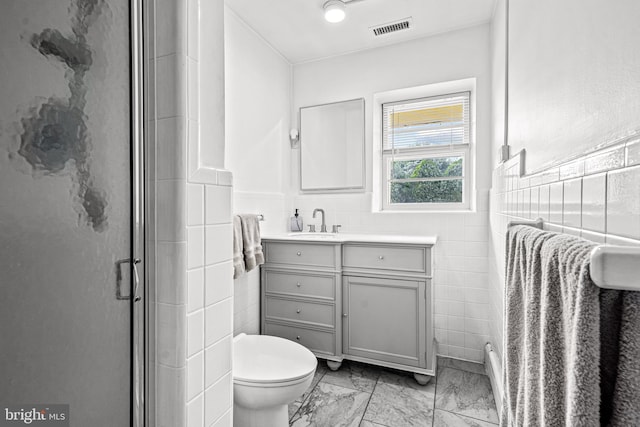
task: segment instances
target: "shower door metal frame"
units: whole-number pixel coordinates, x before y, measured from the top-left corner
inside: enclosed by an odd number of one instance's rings
[[[130,123],[131,147],[131,178],[132,182],[131,201],[132,212],[131,231],[131,273],[132,283],[130,303],[131,317],[131,412],[131,427],[143,427],[149,424],[149,411],[147,398],[149,371],[149,336],[148,332],[150,303],[148,296],[147,272],[150,266],[146,248],[147,204],[145,169],[146,160],[144,84],[145,69],[144,32],[144,0],[132,0],[130,4],[130,52],[131,82],[130,91],[131,119]],[[137,260],[140,260],[140,268],[136,267]]]

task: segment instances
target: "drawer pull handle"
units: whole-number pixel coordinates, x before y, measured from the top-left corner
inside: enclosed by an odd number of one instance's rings
[[[301,287],[301,283],[298,282],[297,285],[298,289],[299,288]]]
[[[300,340],[302,338],[298,335],[296,338],[296,340]]]
[[[296,312],[296,313],[300,314],[298,313],[301,313],[301,309],[297,309]]]
[[[384,256],[382,255],[381,255],[377,258],[381,261],[384,260]]]
[[[343,317],[347,317],[349,315],[347,313],[343,313]]]
[[[298,256],[301,256],[302,254],[303,253],[299,251],[295,254]]]

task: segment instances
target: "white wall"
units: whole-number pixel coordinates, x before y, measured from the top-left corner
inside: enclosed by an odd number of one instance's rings
[[[285,230],[285,198],[284,191],[289,182],[290,166],[290,147],[289,143],[291,72],[290,64],[239,18],[232,10],[225,6],[225,27],[226,157],[225,166],[234,173],[234,213],[262,213],[266,220],[260,224],[263,232],[281,232]],[[259,270],[257,269],[242,276],[234,281],[234,333],[259,333]]]
[[[640,105],[640,86],[637,79],[640,72],[640,51],[637,44],[640,39],[640,3],[636,0],[621,0],[610,2],[595,0],[576,0],[564,1],[545,0],[534,2],[511,2],[509,42],[510,46],[509,103],[509,141],[515,152],[527,147],[527,173],[534,172],[558,160],[580,155],[598,145],[614,141],[639,129]]]
[[[489,48],[489,25],[482,25],[440,35],[294,66],[294,108],[350,99],[364,97],[366,114],[367,179],[366,192],[330,195],[304,195],[298,193],[298,150],[294,150],[294,158],[290,197],[293,208],[300,208],[306,224],[319,222],[311,218],[312,209],[318,207],[326,209],[328,225],[341,224],[344,232],[374,232],[408,234],[436,234],[440,237],[436,259],[436,333],[440,354],[478,361],[482,360],[482,347],[489,339],[489,302],[487,288],[488,216],[488,189],[490,185],[490,138],[491,82]],[[372,180],[372,105],[374,93],[461,79],[476,78],[477,96],[476,150],[477,158],[477,175],[476,186],[478,193],[477,213],[371,213]]]

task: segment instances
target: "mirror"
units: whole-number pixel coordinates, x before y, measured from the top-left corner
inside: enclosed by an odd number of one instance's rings
[[[300,108],[300,168],[301,190],[320,192],[358,190],[364,189],[365,154],[364,149],[364,98],[352,100]]]

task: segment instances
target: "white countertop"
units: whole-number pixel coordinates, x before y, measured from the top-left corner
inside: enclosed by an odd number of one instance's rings
[[[323,233],[317,232],[313,233],[303,232],[296,233],[266,234],[261,236],[261,239],[266,240],[294,241],[315,242],[331,242],[342,243],[355,242],[378,243],[413,244],[428,245],[434,245],[437,241],[437,236],[418,236],[375,234],[364,233],[360,234],[350,233]]]

